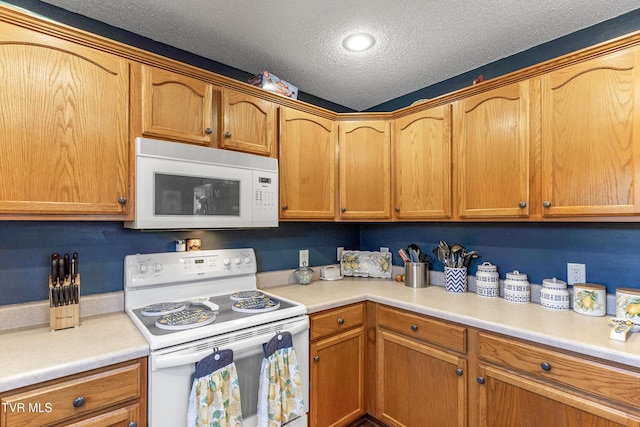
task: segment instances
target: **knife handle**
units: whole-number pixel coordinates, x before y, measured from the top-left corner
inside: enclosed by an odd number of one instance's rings
[[[58,263],[58,280],[61,287],[64,283],[65,278],[64,267],[64,262],[61,260],[59,260]]]
[[[69,254],[64,254],[63,259],[64,276],[65,278],[70,275],[70,258]]]

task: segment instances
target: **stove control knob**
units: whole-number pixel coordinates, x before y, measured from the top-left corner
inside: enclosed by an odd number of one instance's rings
[[[235,259],[234,257],[234,262],[236,265],[240,265],[241,261],[242,260],[238,257],[236,257]]]
[[[141,263],[139,264],[138,265],[138,269],[139,273],[143,274],[147,272],[148,270],[148,268],[146,264]]]
[[[223,262],[224,267],[228,269],[230,266],[231,261],[230,260],[229,258],[225,258],[224,257]]]
[[[250,264],[252,261],[251,257],[249,255],[245,255],[244,258],[245,265],[246,264]]]
[[[163,267],[163,265],[159,263],[155,263],[153,266],[153,271],[157,273],[158,272],[162,271]]]

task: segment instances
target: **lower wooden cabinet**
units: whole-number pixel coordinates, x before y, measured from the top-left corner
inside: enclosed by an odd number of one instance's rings
[[[310,374],[311,391],[310,396],[310,425],[319,427],[344,426],[357,419],[365,413],[364,387],[365,379],[365,347],[364,304],[354,305],[311,315]]]
[[[442,336],[462,337],[463,349],[465,328],[457,325],[453,325],[383,306],[378,306],[377,357],[377,411],[376,418],[389,426],[462,427],[467,425],[467,361],[464,355],[432,344],[439,341]],[[459,342],[454,338],[453,342]]]
[[[60,426],[87,427],[141,427],[146,426],[146,407],[147,367],[146,358],[119,364],[0,394],[0,427],[37,427]]]
[[[480,361],[478,375],[479,426],[489,427],[532,426],[556,426],[571,427],[594,426],[604,427],[625,426],[640,426],[640,373],[565,353],[481,332],[478,341],[478,354]]]

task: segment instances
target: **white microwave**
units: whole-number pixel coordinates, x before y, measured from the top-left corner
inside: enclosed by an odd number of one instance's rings
[[[270,227],[278,227],[278,164],[276,159],[231,151],[136,137],[135,146],[135,220],[125,223],[125,227],[136,229],[208,229]]]

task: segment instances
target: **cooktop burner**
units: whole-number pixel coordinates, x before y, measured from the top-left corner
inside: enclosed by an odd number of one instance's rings
[[[145,316],[160,316],[169,314],[181,311],[186,308],[186,303],[172,303],[162,303],[149,305],[142,309],[140,313]]]
[[[234,301],[238,301],[246,299],[256,298],[260,298],[264,297],[264,293],[260,291],[256,290],[249,290],[251,291],[247,291],[237,292],[230,295],[230,299]]]
[[[159,328],[169,330],[181,330],[204,326],[213,322],[216,320],[216,314],[207,310],[201,309],[188,309],[164,315],[156,320],[155,325]]]
[[[276,299],[268,297],[264,297],[260,298],[252,298],[240,300],[235,302],[232,306],[232,310],[243,313],[262,313],[271,311],[276,310],[280,307],[280,302]]]

